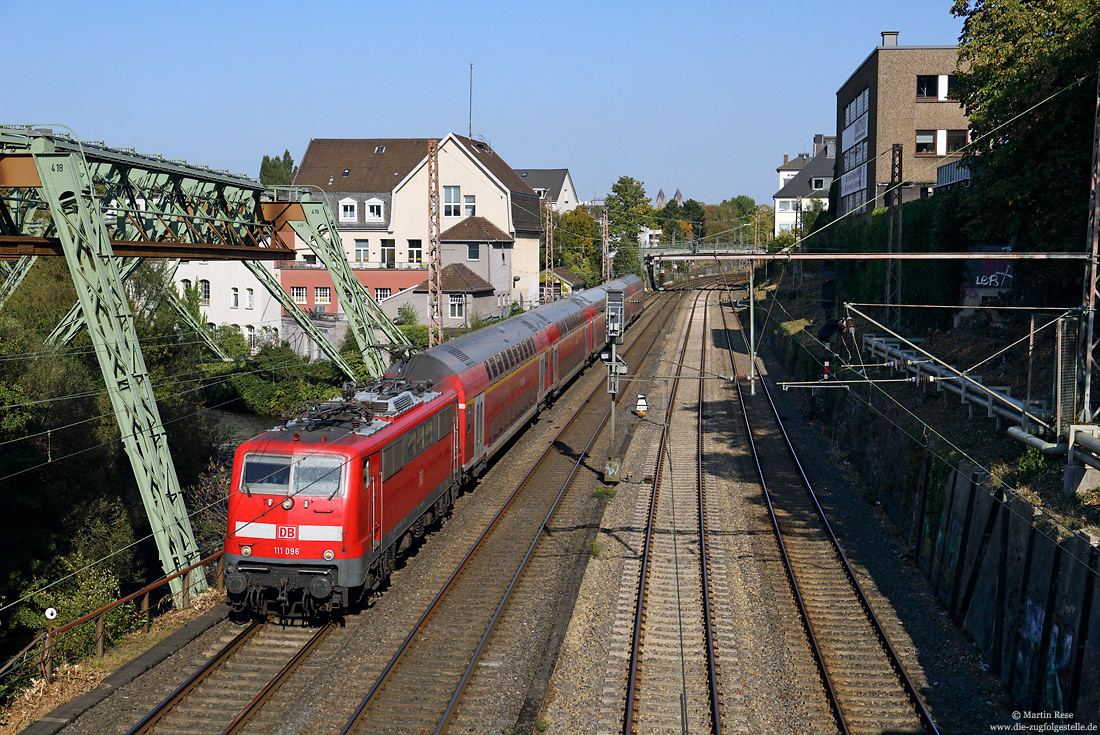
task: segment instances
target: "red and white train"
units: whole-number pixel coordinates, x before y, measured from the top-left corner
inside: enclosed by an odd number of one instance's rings
[[[341,610],[380,584],[394,568],[395,557],[449,509],[463,484],[482,473],[488,461],[572,378],[606,346],[604,304],[609,291],[624,292],[624,321],[634,321],[643,308],[643,281],[630,275],[540,307],[395,362],[383,380],[345,386],[342,398],[317,404],[299,416],[240,445],[235,454],[228,504],[228,528],[224,547],[227,593],[234,608],[292,617]]]

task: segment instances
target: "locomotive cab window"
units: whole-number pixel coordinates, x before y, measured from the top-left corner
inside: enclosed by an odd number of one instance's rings
[[[242,475],[242,489],[250,493],[276,494],[285,495],[290,488],[291,464],[291,457],[282,455],[248,455],[245,459]]]
[[[344,461],[341,457],[309,456],[296,458],[284,455],[267,455],[251,454],[246,456],[242,476],[242,488],[246,493],[335,497],[343,494],[342,481]]]

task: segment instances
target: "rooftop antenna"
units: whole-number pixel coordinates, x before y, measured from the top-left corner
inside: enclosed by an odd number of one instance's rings
[[[473,75],[473,64],[470,63],[469,97],[469,130],[468,137],[472,138],[472,97]]]

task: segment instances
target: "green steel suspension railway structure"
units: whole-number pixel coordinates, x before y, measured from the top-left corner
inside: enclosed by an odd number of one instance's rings
[[[39,256],[64,256],[79,300],[50,336],[48,343],[62,346],[87,326],[166,574],[198,562],[199,554],[136,332],[124,281],[146,257],[170,261],[163,296],[219,357],[227,358],[205,329],[184,307],[170,281],[180,260],[241,260],[298,324],[350,379],[357,376],[259,260],[293,260],[295,234],[329,269],[368,372],[380,377],[389,362],[389,351],[408,342],[354,277],[324,199],[308,189],[290,187],[267,189],[247,177],[78,139],[72,135],[26,126],[0,126],[0,310]],[[207,586],[200,570],[191,587],[198,592]],[[181,599],[182,581],[172,580],[172,592]]]

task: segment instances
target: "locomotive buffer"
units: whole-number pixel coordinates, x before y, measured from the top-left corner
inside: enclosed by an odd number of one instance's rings
[[[627,374],[628,366],[617,354],[617,345],[622,344],[624,321],[624,295],[622,291],[608,291],[606,296],[605,311],[605,325],[607,342],[609,346],[601,351],[599,359],[607,365],[608,373],[607,389],[611,396],[610,434],[611,438],[609,456],[604,469],[604,482],[619,483],[621,471],[620,462],[616,455],[616,406],[619,389],[619,376]]]

